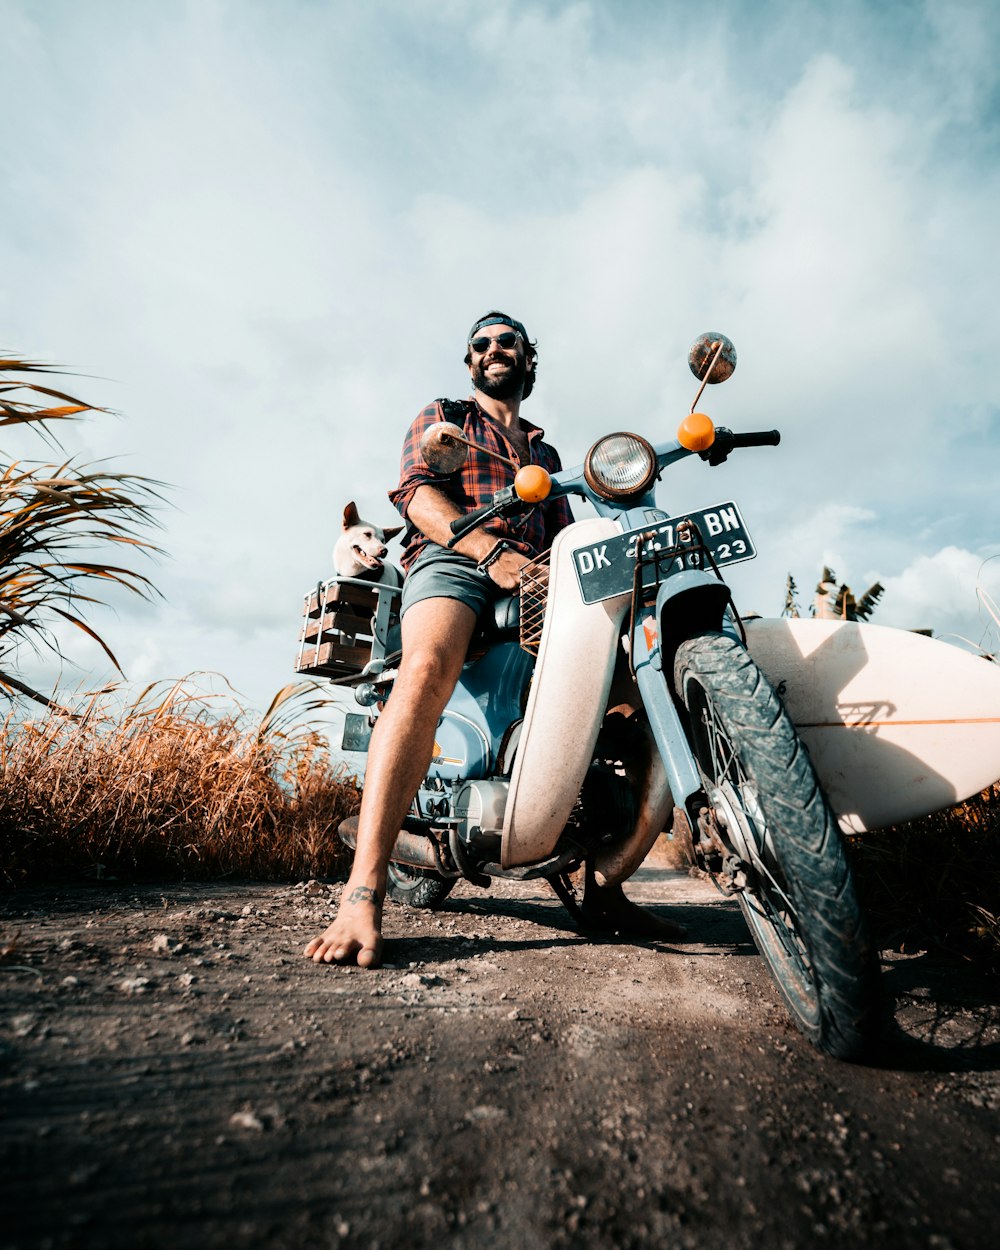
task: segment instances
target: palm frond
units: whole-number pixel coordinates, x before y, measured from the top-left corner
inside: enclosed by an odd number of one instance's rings
[[[118,661],[104,638],[82,618],[80,608],[102,603],[92,588],[110,584],[147,598],[156,593],[150,579],[135,569],[101,557],[104,552],[125,548],[153,555],[160,551],[145,535],[157,526],[156,507],[163,502],[163,483],[129,473],[112,471],[107,461],[81,464],[69,457],[56,464],[8,459],[0,452],[0,634],[8,676],[0,679],[0,688],[46,699],[8,675],[18,644],[36,640],[63,656],[50,625],[62,620],[85,633],[97,643],[120,672]],[[58,372],[51,366],[0,351],[0,426],[24,425],[35,429],[53,445],[60,446],[47,427],[54,421],[74,419],[86,412],[108,411],[34,379],[30,375]]]
[[[782,614],[785,617],[796,619],[800,617],[800,612],[797,597],[797,586],[791,573],[787,576],[784,608]]]
[[[881,583],[877,582],[868,588],[857,602],[855,609],[855,615],[853,619],[860,621],[868,621],[872,613],[884,594],[884,587]]]

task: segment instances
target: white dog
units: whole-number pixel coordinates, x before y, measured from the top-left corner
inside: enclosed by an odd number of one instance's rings
[[[359,516],[355,503],[351,501],[345,507],[343,517],[343,531],[333,548],[333,561],[336,573],[343,577],[359,578],[386,585],[398,586],[402,585],[402,574],[398,568],[384,561],[388,552],[386,543],[402,531],[402,526],[384,529],[362,520]]]

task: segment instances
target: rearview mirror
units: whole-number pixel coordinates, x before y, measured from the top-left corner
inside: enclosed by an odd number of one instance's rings
[[[688,363],[694,376],[702,383],[716,384],[727,380],[735,370],[737,359],[735,346],[725,335],[713,332],[707,332],[694,341],[688,353]]]
[[[420,446],[421,454],[425,462],[432,471],[444,475],[454,473],[465,464],[468,454],[468,444],[461,429],[455,424],[448,422],[437,422],[427,428],[421,439]]]

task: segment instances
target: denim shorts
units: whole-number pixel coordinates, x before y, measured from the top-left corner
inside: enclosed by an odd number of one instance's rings
[[[431,543],[421,553],[408,572],[403,583],[400,613],[402,616],[410,606],[423,600],[434,598],[455,599],[465,604],[479,617],[487,606],[512,592],[502,589],[468,557]]]

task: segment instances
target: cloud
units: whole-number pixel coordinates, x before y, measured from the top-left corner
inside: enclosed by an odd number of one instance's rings
[[[718,328],[734,337],[741,361],[733,381],[705,393],[707,411],[735,429],[781,428],[782,446],[735,456],[719,470],[688,462],[667,474],[659,498],[670,512],[736,497],[759,547],[759,559],[734,573],[741,603],[778,611],[788,571],[806,587],[829,562],[845,580],[898,580],[900,624],[929,610],[905,579],[952,547],[976,560],[1000,549],[995,502],[1000,396],[990,332],[1000,261],[989,242],[999,189],[994,84],[1000,17],[989,3],[888,6],[850,0],[832,10],[724,1],[692,22],[689,6],[538,2],[472,16],[459,0],[347,4],[77,5],[4,2],[7,94],[27,101],[10,185],[0,206],[0,315],[12,344],[98,375],[76,388],[127,413],[126,421],[97,420],[73,437],[87,455],[124,452],[128,468],[175,483],[157,576],[167,602],[153,609],[123,602],[97,625],[136,673],[221,667],[261,707],[290,675],[302,593],[329,570],[329,552],[345,501],[387,524],[402,430],[421,405],[437,395],[466,393],[460,336],[486,306],[509,307],[541,342],[540,384],[525,413],[545,426],[572,465],[599,434],[621,427],[668,439],[695,393],[685,349],[699,331]]]
[[[899,573],[885,579],[886,594],[878,609],[878,623],[905,628],[932,628],[938,636],[964,633],[973,646],[987,645],[991,634],[993,648],[997,648],[997,624],[984,609],[976,611],[976,591],[979,586],[995,601],[1000,597],[1000,560],[986,563],[972,552],[950,545],[928,556],[920,556]]]

